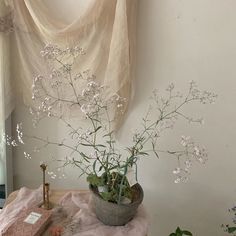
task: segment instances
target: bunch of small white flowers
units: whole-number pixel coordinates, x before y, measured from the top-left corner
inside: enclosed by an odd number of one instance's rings
[[[15,147],[18,146],[17,141],[10,136],[4,133],[2,135],[2,139],[5,143],[6,145]]]
[[[19,142],[19,143],[24,144],[23,137],[22,127],[22,123],[18,123],[16,126],[17,138]]]
[[[107,99],[106,89],[108,89],[104,86],[101,86],[97,83],[93,81],[90,81],[82,92],[82,96],[85,102],[81,105],[81,110],[84,114],[87,117],[92,116],[96,116],[101,110],[106,111],[115,106],[117,106],[118,110],[122,113],[123,112],[123,108],[126,101],[126,99],[121,97],[117,94],[113,94],[110,98]],[[99,114],[100,117],[103,114]]]
[[[177,157],[178,161],[178,167],[177,167],[173,170],[173,174],[176,175],[175,183],[183,182],[187,182],[189,178],[190,172],[192,166],[195,161],[199,162],[201,164],[205,164],[207,160],[208,155],[205,148],[195,144],[195,142],[188,136],[182,136],[181,139],[181,144],[185,150],[170,152],[168,153],[174,155]],[[181,162],[182,158],[183,159],[185,160]]]
[[[119,112],[123,112],[124,110],[125,99],[120,97],[118,94],[108,95],[109,86],[102,85],[97,81],[95,76],[88,70],[81,72],[74,73],[74,66],[76,58],[77,57],[85,54],[84,50],[78,46],[71,48],[62,49],[56,45],[48,44],[41,52],[42,57],[48,62],[50,74],[44,75],[39,75],[34,78],[32,86],[32,93],[33,107],[30,108],[30,112],[33,116],[33,125],[36,126],[45,117],[61,118],[71,111],[73,107],[73,112],[82,112],[85,116],[87,118],[91,116],[101,116],[103,115],[105,110],[108,110],[112,107]],[[102,109],[103,114],[98,114]]]
[[[44,49],[40,52],[41,56],[45,58],[45,59],[52,60],[56,59],[60,56],[72,55],[75,58],[79,56],[80,55],[84,55],[85,53],[86,52],[82,48],[77,45],[74,47],[70,47],[63,49],[57,45],[49,43],[50,44],[45,45]]]
[[[195,82],[191,81],[189,85],[189,89],[185,95],[175,90],[175,87],[173,83],[168,86],[166,90],[167,95],[162,95],[156,90],[153,91],[151,98],[151,103],[145,117],[142,119],[142,129],[136,130],[133,135],[133,146],[130,150],[137,155],[146,155],[149,150],[145,150],[144,147],[147,142],[151,143],[152,151],[158,158],[161,153],[166,153],[169,155],[175,156],[178,164],[176,168],[173,170],[173,174],[176,176],[175,183],[186,182],[189,178],[191,167],[195,161],[204,164],[207,159],[207,154],[206,150],[198,145],[189,137],[182,136],[181,141],[182,149],[177,151],[161,150],[158,147],[158,142],[163,132],[169,129],[173,129],[176,122],[180,119],[186,120],[187,122],[192,123],[203,124],[204,122],[203,118],[197,118],[189,116],[185,113],[183,108],[189,104],[194,102],[198,102],[205,105],[214,103],[217,96],[216,94],[206,91],[201,91],[197,86]]]
[[[114,135],[115,131],[113,126],[117,113],[123,114],[127,100],[118,94],[112,92],[108,86],[100,84],[94,75],[88,70],[78,73],[74,68],[75,58],[85,52],[79,47],[61,49],[57,46],[49,44],[42,50],[41,54],[46,61],[49,61],[50,73],[47,75],[39,75],[35,77],[32,87],[32,97],[35,106],[29,110],[33,117],[33,124],[36,125],[45,117],[52,117],[63,122],[68,129],[68,133],[59,141],[52,141],[47,137],[46,139],[33,136],[32,138],[43,144],[37,148],[37,152],[51,145],[68,150],[68,152],[65,157],[53,160],[59,161],[62,165],[63,169],[68,165],[72,165],[80,169],[81,175],[86,174],[87,176],[105,174],[110,175],[114,172],[121,175],[123,180],[130,168],[134,168],[135,176],[137,179],[137,162],[143,156],[153,153],[158,159],[162,152],[175,157],[178,166],[172,171],[175,177],[175,183],[186,182],[189,178],[190,172],[194,163],[197,162],[204,164],[207,159],[207,154],[206,150],[195,143],[190,137],[182,136],[180,143],[182,147],[181,150],[160,150],[158,141],[165,130],[173,129],[177,120],[182,119],[190,123],[203,124],[203,119],[189,116],[183,108],[187,105],[196,102],[203,104],[210,104],[214,103],[217,95],[207,91],[201,91],[197,86],[195,82],[191,81],[187,93],[183,94],[177,91],[173,83],[168,86],[164,96],[160,94],[157,90],[154,90],[151,97],[151,103],[145,116],[141,122],[141,126],[135,131],[131,137],[131,144],[122,151]],[[86,120],[86,125],[73,124],[66,115],[65,109],[76,111],[80,112]],[[24,143],[20,124],[17,128],[17,141],[7,136],[5,141],[10,145],[16,146]],[[54,172],[48,171],[51,178],[62,177]],[[28,159],[32,158],[25,151],[24,156]]]
[[[191,81],[190,84],[190,88],[188,98],[192,99],[193,100],[197,100],[201,102],[199,103],[206,104],[214,104],[216,100],[217,96],[218,95],[208,91],[203,91],[199,90],[195,81]]]
[[[20,145],[21,144],[25,144],[23,140],[22,123],[17,123],[16,127],[16,131],[17,137],[15,140],[12,136],[7,135],[9,134],[3,133],[2,135],[2,139],[7,146],[11,146],[16,147]]]
[[[7,135],[9,134],[3,133],[2,138],[2,140],[7,146],[18,147],[22,145],[25,145],[25,143],[23,139],[24,134],[23,133],[22,123],[17,123],[16,126],[16,138],[15,138],[12,136]],[[30,154],[25,151],[23,153],[25,158],[29,160],[30,159],[32,158]]]

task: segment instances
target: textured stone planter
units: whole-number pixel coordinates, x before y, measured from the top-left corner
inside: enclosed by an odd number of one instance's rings
[[[99,194],[98,191],[97,187],[90,185],[90,189],[92,193],[95,207],[95,212],[98,219],[102,222],[107,225],[114,226],[119,226],[124,225],[133,219],[137,211],[137,210],[143,199],[143,192],[142,188],[139,184],[135,184],[132,188],[134,192],[134,195],[132,203],[128,204],[117,204],[103,200]]]

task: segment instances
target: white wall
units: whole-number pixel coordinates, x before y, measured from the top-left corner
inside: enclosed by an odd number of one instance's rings
[[[197,166],[193,170],[190,182],[178,185],[174,184],[172,173],[175,163],[167,157],[163,157],[159,160],[151,157],[141,161],[139,171],[139,179],[145,191],[145,198],[144,203],[150,216],[151,223],[149,236],[166,236],[179,225],[193,231],[194,235],[201,236],[220,236],[224,235],[220,227],[222,223],[231,222],[227,210],[234,202],[236,190],[235,183],[236,174],[234,168],[236,164],[235,151],[236,129],[236,113],[235,109],[236,99],[236,16],[235,12],[236,0],[140,0],[138,17],[137,74],[135,81],[136,92],[128,117],[122,130],[120,140],[124,145],[127,141],[131,128],[135,128],[139,122],[137,117],[141,117],[147,106],[147,100],[153,87],[157,87],[161,91],[172,81],[183,91],[190,80],[195,80],[202,88],[212,90],[220,95],[216,105],[195,109],[191,107],[187,111],[204,114],[206,124],[202,127],[185,125],[181,123],[176,128],[168,137],[164,137],[161,144],[167,147],[176,146],[181,134],[190,134],[206,146],[209,152],[209,160],[204,167]],[[24,185],[34,188],[40,184],[40,172],[38,167],[40,160],[47,159],[51,150],[47,153],[35,155],[32,160],[26,161],[22,154],[22,150],[14,150],[15,187],[18,188]],[[72,188],[86,188],[86,181],[77,178],[77,169],[70,169],[66,180],[59,180],[51,181],[53,187]],[[56,8],[63,9],[65,4],[68,14],[62,17],[74,17],[77,1],[50,0],[50,6],[57,2]],[[43,124],[47,126],[40,129],[39,134],[47,134],[56,136],[63,131],[59,125],[48,121]],[[28,124],[29,118],[24,107],[20,106],[15,113],[14,121],[23,120],[27,133],[30,128]],[[34,145],[29,144],[26,149],[30,151]],[[52,161],[51,168],[56,165]],[[69,15],[70,7],[73,11]]]

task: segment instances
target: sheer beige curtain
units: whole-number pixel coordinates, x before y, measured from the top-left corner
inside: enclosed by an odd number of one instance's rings
[[[9,55],[10,44],[9,35],[12,29],[11,16],[8,9],[5,5],[3,0],[0,0],[0,184],[6,184],[6,152],[5,143],[3,139],[3,135],[5,132],[5,121],[11,112],[13,108],[13,100],[11,88],[10,84]]]
[[[14,23],[18,57],[16,71],[17,77],[18,87],[22,90],[25,102],[33,106],[31,96],[31,87],[34,76],[41,73],[46,70],[42,59],[40,53],[45,44],[50,43],[56,44],[62,47],[71,47],[78,45],[85,49],[86,55],[82,59],[77,61],[75,72],[81,72],[90,69],[100,83],[110,87],[110,96],[116,93],[127,99],[127,106],[131,93],[131,88],[133,73],[133,53],[135,34],[135,20],[137,0],[94,0],[89,2],[71,22],[63,22],[59,15],[52,14],[46,4],[46,1],[40,0],[6,0],[11,7],[14,13]]]

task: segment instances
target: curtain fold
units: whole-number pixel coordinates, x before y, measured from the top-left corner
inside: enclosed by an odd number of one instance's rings
[[[133,58],[133,48],[135,37],[131,36],[135,33],[135,21],[137,0],[97,0],[91,1],[84,11],[80,9],[80,13],[72,22],[68,23],[63,22],[58,16],[51,14],[44,1],[40,0],[4,0],[12,7],[14,14],[14,23],[17,52],[14,56],[18,55],[16,71],[16,80],[27,105],[34,106],[32,102],[31,90],[33,78],[37,75],[47,71],[45,63],[41,57],[40,52],[46,43],[50,43],[59,45],[63,48],[68,47],[81,46],[86,51],[86,55],[79,59],[74,67],[74,72],[77,73],[90,69],[92,74],[96,75],[97,81],[110,87],[110,96],[117,93],[127,99],[126,110],[131,93]],[[47,83],[43,85],[47,88]]]
[[[0,0],[0,184],[6,184],[6,152],[5,141],[3,135],[5,132],[5,119],[8,117],[12,110],[13,106],[12,94],[10,82],[9,58],[9,33],[12,29],[12,24],[10,15],[9,10],[5,5],[3,0]]]

